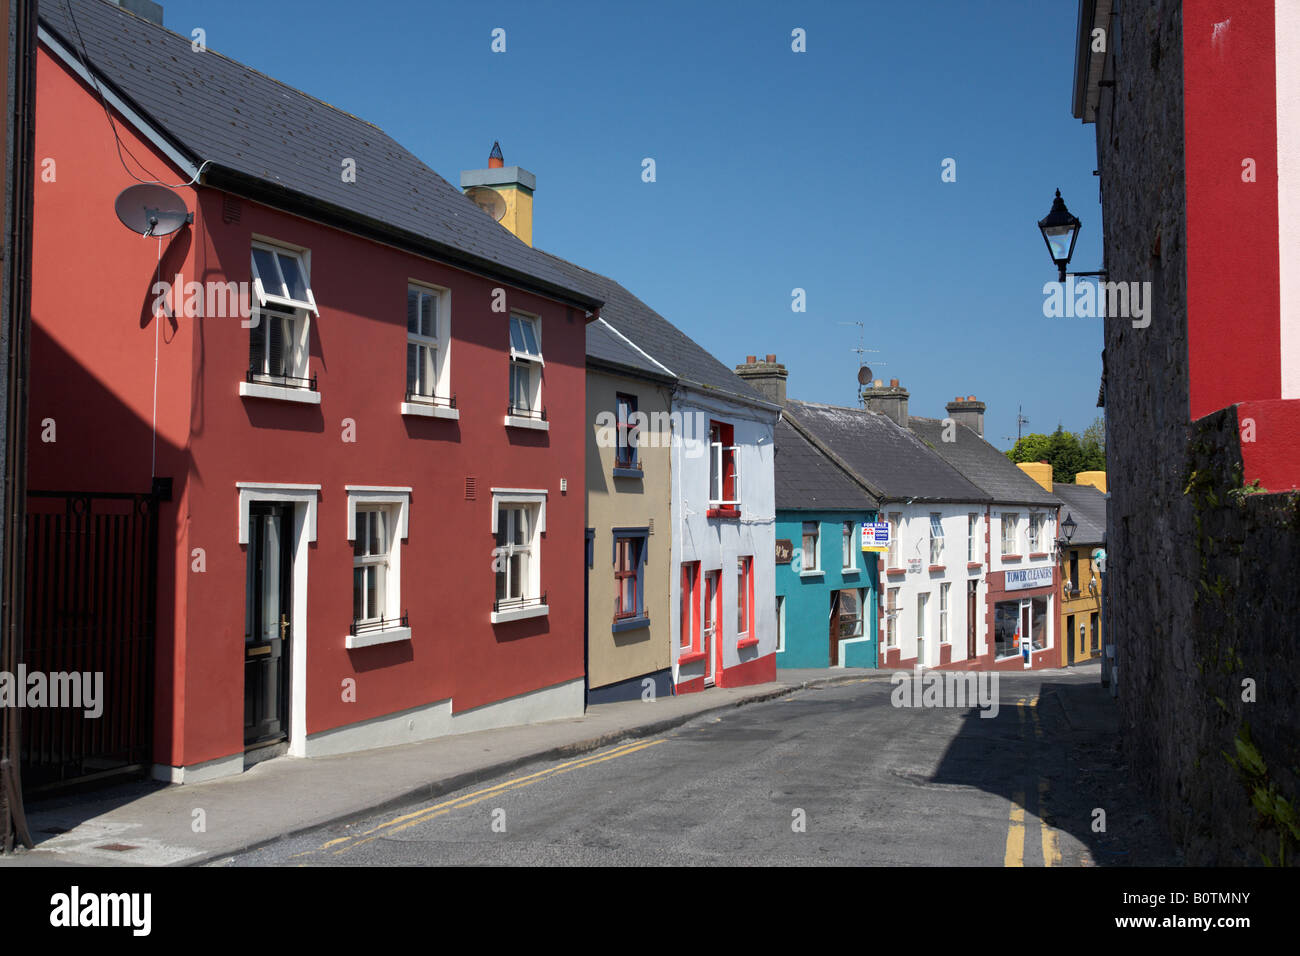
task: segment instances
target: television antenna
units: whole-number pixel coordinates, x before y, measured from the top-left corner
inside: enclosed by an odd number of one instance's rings
[[[1022,431],[1022,426],[1031,422],[1028,418],[1023,415],[1023,404],[1018,405],[1017,426],[1017,444],[1020,440]]]
[[[865,323],[861,321],[841,321],[836,324],[845,325],[856,325],[859,330],[859,346],[849,349],[858,355],[859,363],[859,369],[857,375],[857,380],[860,386],[869,386],[873,379],[873,371],[866,363],[865,357],[866,353],[880,353],[878,349],[865,348],[863,341],[865,330]],[[882,367],[888,363],[877,362],[877,367]]]

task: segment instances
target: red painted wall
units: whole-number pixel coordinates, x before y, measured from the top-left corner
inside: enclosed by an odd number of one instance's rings
[[[1186,0],[1183,9],[1184,101],[1186,184],[1188,338],[1191,420],[1243,400],[1280,398],[1281,373],[1274,3],[1233,0]],[[1242,182],[1242,161],[1248,157],[1256,161],[1256,182]],[[1161,237],[1166,250],[1174,237]]]
[[[548,434],[507,429],[508,315],[490,311],[496,283],[246,201],[237,222],[222,222],[222,193],[180,189],[196,220],[165,247],[164,276],[181,271],[185,280],[250,280],[249,249],[253,233],[311,249],[311,284],[321,315],[311,321],[311,364],[323,400],[318,407],[238,397],[248,360],[248,332],[236,318],[179,319],[163,327],[158,400],[160,433],[158,473],[175,478],[176,502],[164,510],[160,594],[160,649],[157,762],[188,765],[242,751],[245,548],[237,543],[238,481],[320,484],[317,537],[308,562],[308,734],[452,697],[457,711],[582,677],[584,314],[507,286],[507,305],[540,315],[546,365],[542,395],[551,425]],[[58,159],[58,184],[37,183],[33,316],[32,435],[46,415],[58,419],[58,442],[31,455],[31,487],[142,491],[149,488],[149,424],[153,391],[153,324],[140,324],[156,265],[157,241],[134,238],[114,217],[112,199],[132,180],[121,170],[103,112],[84,87],[43,51],[38,66],[37,156]],[[409,538],[402,542],[402,604],[410,613],[411,642],[349,651],[343,646],[351,619],[352,550],[346,534],[347,485],[411,486]],[[494,593],[490,487],[547,488],[547,530],[541,542],[541,589],[549,595],[550,617],[494,626],[488,620]],[[405,295],[409,278],[446,286],[452,295],[451,383],[461,414],[460,422],[404,417],[397,412],[405,387]],[[119,130],[136,156],[153,154],[119,122]],[[189,571],[190,548],[205,549],[206,572]],[[349,676],[357,681],[356,703],[344,703],[340,684]],[[465,476],[478,478],[477,501],[465,501]],[[158,177],[176,183],[186,178],[156,161]],[[355,421],[355,443],[343,442],[343,419]],[[574,483],[567,496],[560,493],[561,476]]]
[[[117,220],[113,204],[119,191],[137,182],[121,166],[103,111],[87,90],[41,47],[37,61],[36,178],[34,188],[31,375],[29,418],[29,487],[34,490],[149,492],[152,472],[155,345],[158,359],[157,474],[176,476],[174,500],[160,507],[154,739],[155,759],[164,762],[180,751],[185,715],[173,706],[177,687],[183,687],[183,649],[173,638],[186,613],[187,537],[184,525],[189,414],[186,400],[193,380],[191,330],[185,325],[153,325],[151,289],[159,266],[159,240],[134,236]],[[174,183],[185,179],[118,119],[124,150],[141,159],[156,177]],[[162,240],[162,270],[188,269],[191,235],[186,229]],[[178,189],[191,209],[195,191]],[[44,440],[52,419],[54,441]]]

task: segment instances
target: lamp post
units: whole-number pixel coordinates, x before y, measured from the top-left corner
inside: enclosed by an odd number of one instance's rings
[[[1059,282],[1064,283],[1068,275],[1082,277],[1106,277],[1105,270],[1086,272],[1067,273],[1066,269],[1072,257],[1075,245],[1082,222],[1068,210],[1058,188],[1051,208],[1047,216],[1037,223],[1053,262],[1058,268]]]

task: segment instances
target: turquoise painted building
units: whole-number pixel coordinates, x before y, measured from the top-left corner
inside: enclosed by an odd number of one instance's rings
[[[878,647],[878,555],[861,550],[861,524],[876,520],[879,503],[864,486],[820,450],[787,419],[776,426],[775,476],[777,563],[775,580],[778,629],[777,668],[876,667]]]

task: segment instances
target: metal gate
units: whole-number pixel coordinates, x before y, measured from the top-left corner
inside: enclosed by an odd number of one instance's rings
[[[148,494],[30,492],[28,498],[24,637],[20,665],[26,676],[22,716],[22,777],[25,791],[38,791],[104,776],[147,769],[151,765],[158,499]],[[46,700],[43,706],[29,706],[34,702],[33,675],[44,675]]]

